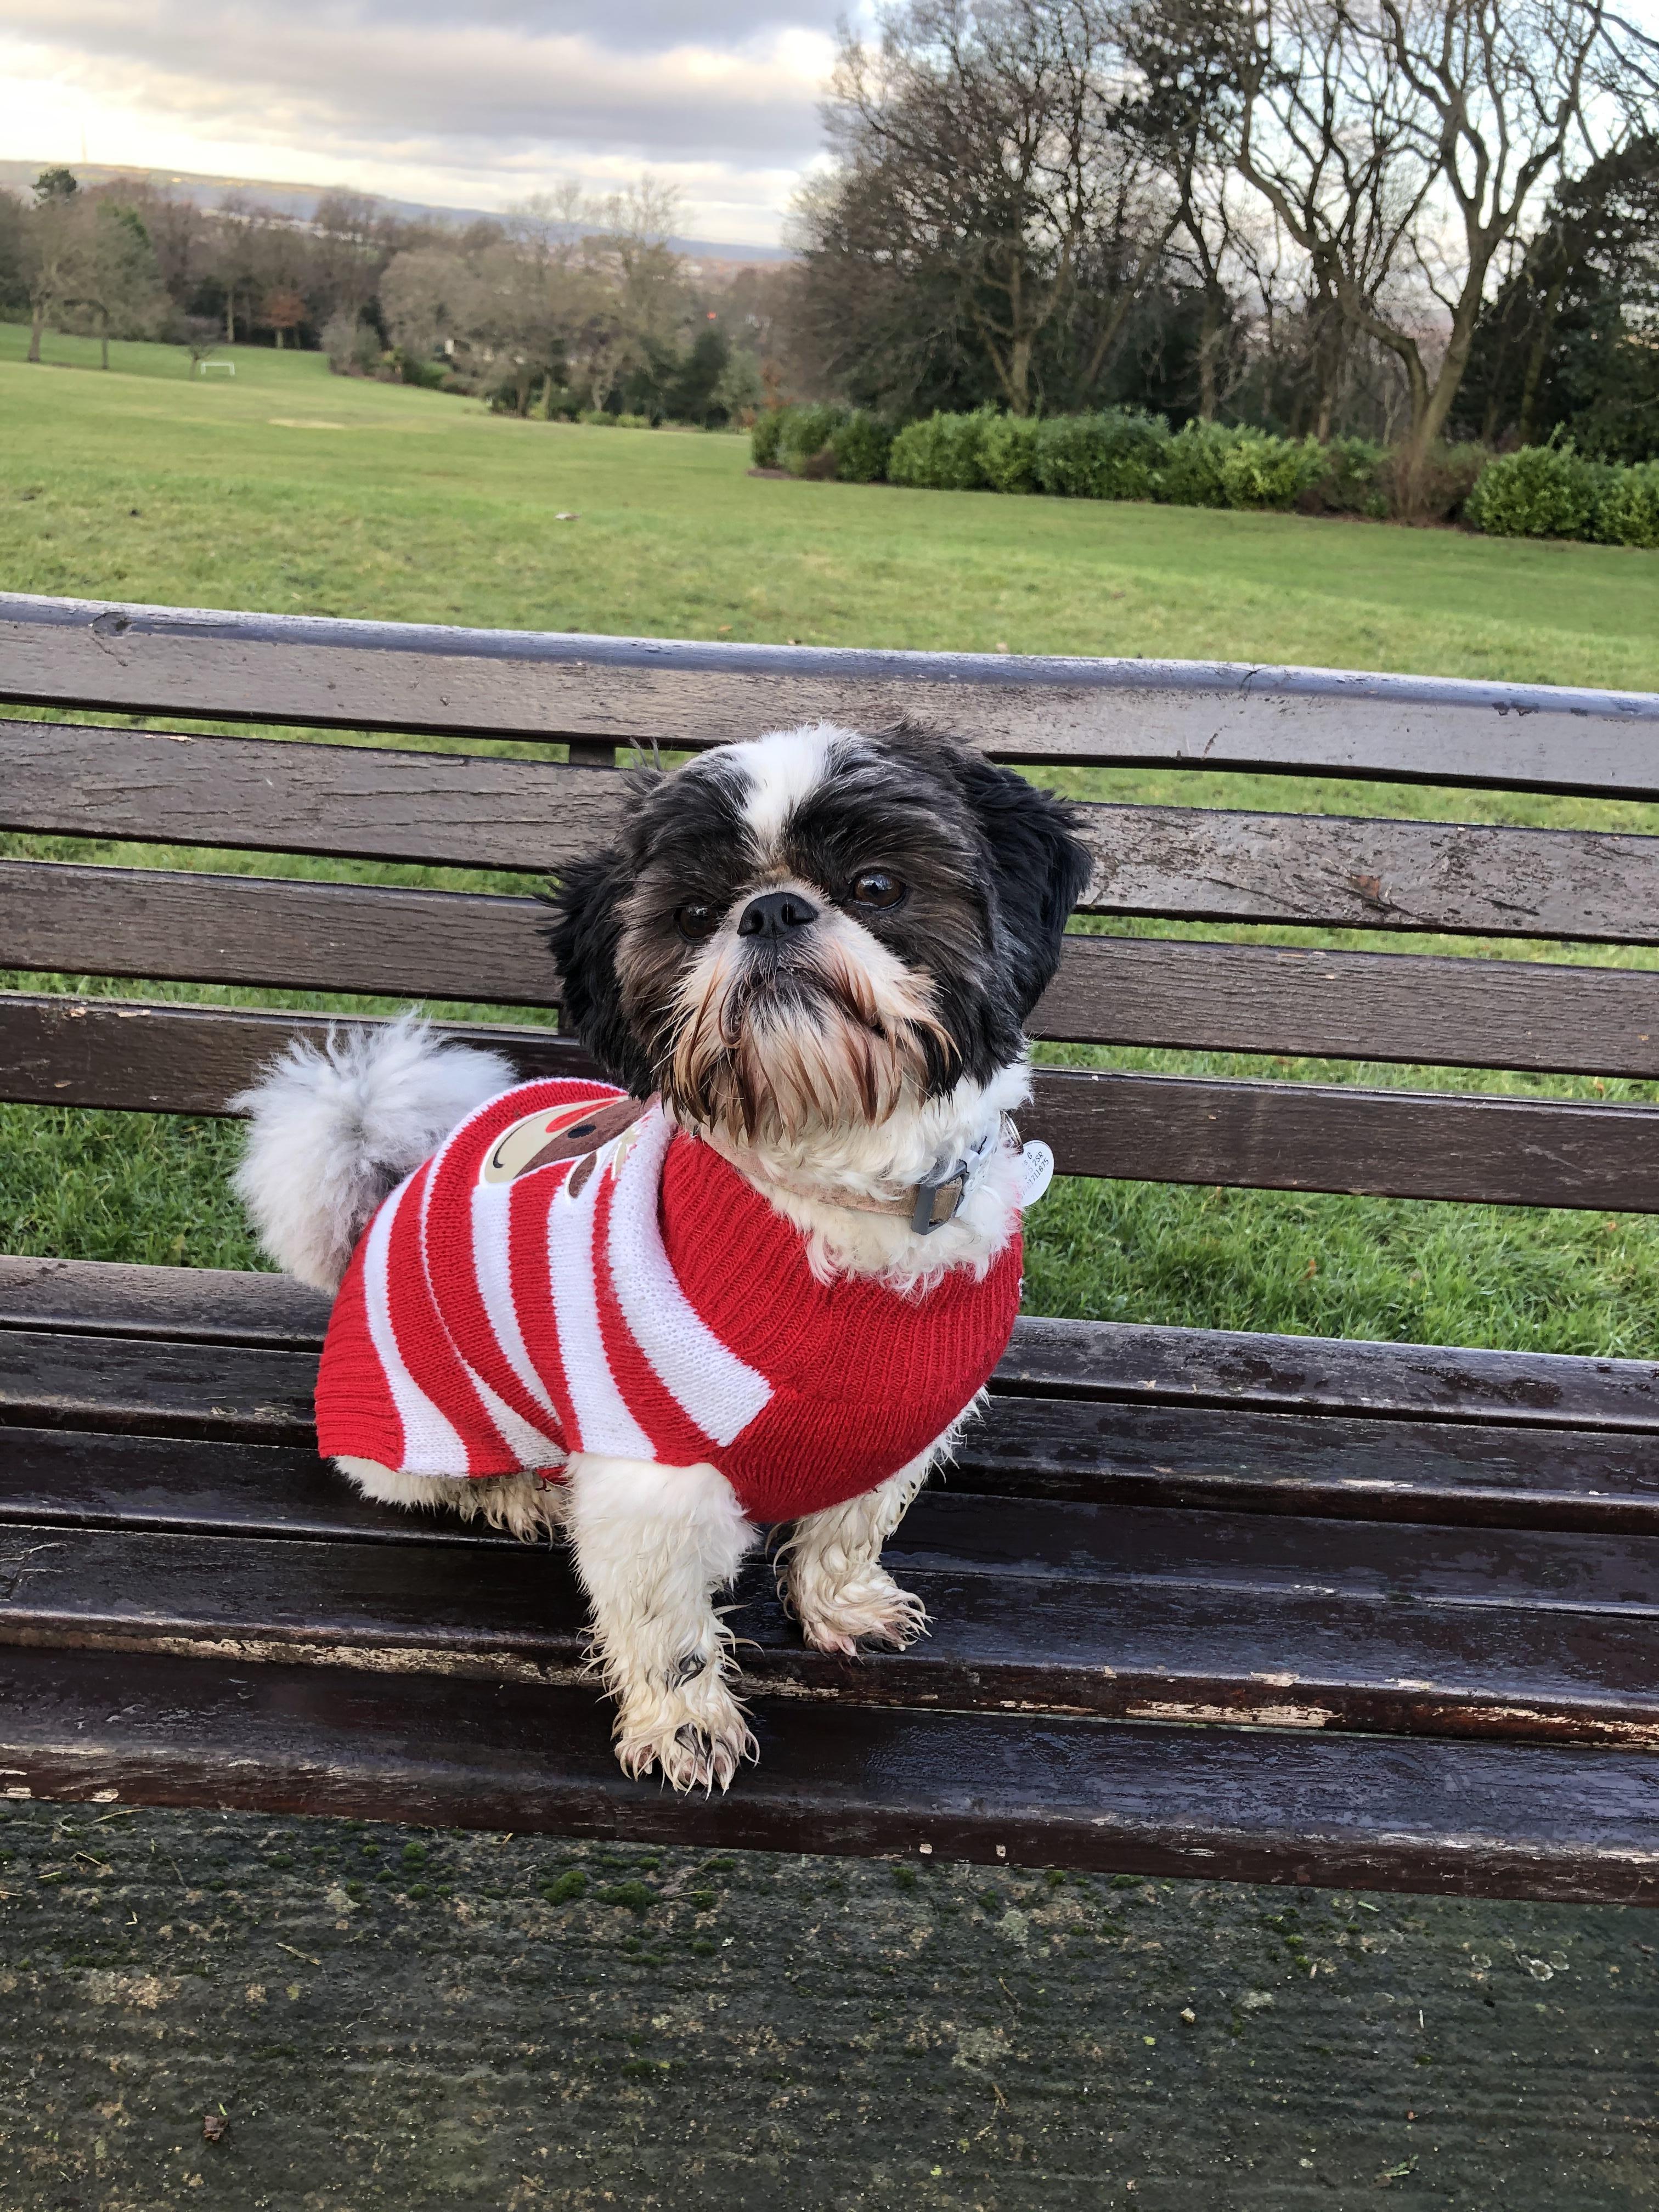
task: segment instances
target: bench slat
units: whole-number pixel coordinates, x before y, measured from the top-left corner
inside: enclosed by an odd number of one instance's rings
[[[806,1729],[791,1700],[755,1700],[762,1762],[726,1796],[682,1798],[622,1776],[610,1752],[607,1717],[589,1691],[314,1666],[260,1666],[228,1674],[185,1656],[15,1649],[0,1655],[0,1748],[17,1790],[77,1802],[112,1790],[121,1802],[282,1811],[738,1849],[896,1855],[1040,1865],[1176,1876],[1641,1904],[1659,1896],[1659,1759],[1631,1753],[1500,1743],[1405,1741],[823,1705]]]
[[[75,725],[0,721],[0,820],[7,828],[39,832],[544,872],[605,842],[620,819],[623,779],[616,771],[467,754],[403,751],[241,738],[188,737]]]
[[[818,1702],[1097,1714],[1120,1718],[1611,1743],[1632,1750],[1659,1750],[1659,1539],[1451,1532],[1342,1522],[1048,1506],[1054,1551],[1063,1558],[1086,1533],[1115,1554],[1103,1571],[1006,1571],[951,1556],[948,1505],[893,1547],[893,1559],[932,1616],[931,1635],[906,1655],[869,1651],[854,1665],[807,1649],[776,1598],[768,1563],[754,1561],[739,1577],[730,1613],[751,1684]],[[76,1527],[60,1522],[7,1524],[7,1559],[20,1568],[0,1584],[0,1643],[216,1652],[231,1637],[241,1665],[279,1662],[298,1650],[359,1664],[555,1682],[582,1680],[587,1638],[586,1603],[566,1554],[529,1547],[305,1540]],[[1540,1580],[1561,1584],[1554,1604],[1533,1602]],[[924,1549],[930,1528],[943,1529],[945,1547]],[[1041,1540],[1046,1510],[1031,1509]]]
[[[0,860],[0,966],[62,973],[208,982],[238,982],[301,989],[557,1007],[562,984],[546,940],[551,914],[538,899],[264,878]]]
[[[1356,1414],[1373,1419],[1600,1431],[1639,1437],[1659,1428],[1659,1364],[1645,1361],[1025,1316],[1019,1320],[994,1387],[1015,1396],[1101,1404]],[[330,1304],[324,1295],[277,1273],[0,1255],[0,1327],[315,1351],[320,1347]]]
[[[1637,1212],[1659,1212],[1659,1109],[1550,1103],[1474,1094],[1394,1092],[1301,1083],[1232,1081],[1038,1068],[1024,1128],[1051,1144],[1060,1173],[1155,1181]],[[8,994],[0,997],[0,1097],[15,1102],[216,1115],[290,1037],[325,1037],[331,1024],[323,1017]],[[588,1073],[592,1064],[574,1043],[509,1028],[477,1028],[448,1032],[500,1047],[526,1075]]]
[[[545,873],[605,841],[620,818],[623,779],[612,771],[507,759],[242,738],[172,737],[149,732],[0,721],[0,825],[17,830]],[[1190,808],[1086,805],[1082,833],[1096,860],[1084,910],[1181,918],[1637,943],[1659,942],[1659,838],[1629,834]]]
[[[1659,839],[1630,834],[1309,814],[1256,813],[1214,809],[1092,805],[1085,809],[1082,834],[1096,859],[1083,910],[1212,921],[1255,922],[1636,944],[1659,941]]]
[[[1659,975],[1641,971],[1133,939],[1072,937],[1059,975],[1032,1019],[1032,1034],[1052,1040],[1397,1060],[1410,1063],[1659,1076]],[[536,899],[23,861],[0,861],[0,964],[28,969],[556,1006],[562,988],[546,943],[548,910]]]
[[[188,1341],[269,1346],[278,1350],[319,1350],[331,1307],[329,1297],[283,1274],[263,1272],[76,1261],[48,1256],[0,1255],[0,1328],[19,1327],[66,1333],[171,1338]]]
[[[1336,1583],[1364,1594],[1659,1613],[1659,1455],[1580,1432],[1533,1433],[1139,1407],[1116,1407],[1104,1422],[1080,1408],[996,1397],[890,1542],[888,1555],[932,1571],[1109,1579],[1152,1573],[1264,1588]],[[252,1444],[15,1424],[0,1434],[0,1519],[143,1530],[465,1546],[514,1542],[444,1513],[411,1515],[367,1503],[306,1444]],[[1367,1522],[1358,1537],[1328,1525]]]
[[[498,631],[115,605],[0,594],[0,697],[16,702],[371,729],[595,738],[697,747],[821,719],[873,729],[917,715],[1012,760],[1257,769],[1648,797],[1659,795],[1659,700],[1643,695],[1240,665],[860,651]]]
[[[994,1395],[981,1419],[969,1425],[937,1497],[995,1498],[1006,1544],[1010,1497],[1019,1498],[1022,1519],[1037,1500],[1468,1527],[1659,1534],[1659,1453],[1651,1441],[1565,1431],[1116,1405],[1103,1418],[1096,1409]],[[57,1417],[90,1425],[58,1429],[10,1425],[0,1447],[0,1517],[270,1534],[349,1535],[392,1541],[480,1540],[446,1518],[403,1516],[367,1504],[317,1459],[313,1443],[251,1444],[118,1432],[100,1425],[99,1407],[58,1403]]]
[[[1394,1420],[1018,1396],[1002,1387],[1019,1372],[1026,1322],[1005,1361],[986,1415],[968,1428],[947,1479],[952,1490],[1062,1499],[1143,1501],[1334,1516],[1650,1531],[1659,1526],[1659,1445],[1650,1437],[1575,1429]],[[314,1352],[127,1338],[112,1342],[22,1329],[0,1334],[0,1421],[97,1431],[104,1445],[115,1436],[234,1438],[311,1451]],[[1120,1346],[1106,1333],[1098,1364],[1104,1380]],[[36,1493],[8,1480],[9,1512]]]
[[[0,994],[0,1098],[23,1103],[107,1107],[118,1109],[213,1115],[225,1112],[225,1100],[251,1082],[293,1038],[322,1042],[342,1018],[173,1004],[70,999],[46,994]],[[534,1028],[477,1025],[446,1031],[508,1053],[523,1078],[587,1075],[596,1071],[579,1045]]]

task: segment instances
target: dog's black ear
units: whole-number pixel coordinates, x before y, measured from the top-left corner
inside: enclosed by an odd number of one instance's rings
[[[1073,807],[1018,775],[964,750],[956,761],[957,780],[985,836],[993,864],[998,905],[1006,939],[1009,980],[1018,1000],[1022,1022],[1034,1008],[1058,968],[1066,920],[1090,879],[1092,858],[1076,833],[1079,818]]]
[[[607,1078],[638,1097],[647,1097],[655,1085],[651,1064],[625,1019],[616,957],[623,927],[621,902],[635,878],[633,866],[621,852],[611,848],[571,863],[546,897],[554,912],[547,939],[562,977],[564,1026],[573,1030],[598,1061]]]

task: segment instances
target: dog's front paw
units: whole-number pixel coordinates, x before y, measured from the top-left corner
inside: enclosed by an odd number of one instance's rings
[[[929,1619],[921,1598],[902,1589],[880,1565],[862,1565],[846,1581],[833,1584],[820,1573],[807,1571],[790,1577],[789,1597],[806,1642],[817,1650],[855,1656],[861,1643],[880,1644],[902,1651],[927,1631]]]
[[[615,1746],[618,1763],[631,1778],[644,1777],[655,1767],[675,1791],[727,1790],[743,1760],[758,1758],[758,1747],[738,1704],[720,1673],[711,1666],[690,1679],[625,1701],[617,1723]]]

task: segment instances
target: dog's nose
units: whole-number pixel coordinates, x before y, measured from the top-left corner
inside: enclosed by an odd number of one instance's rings
[[[750,901],[739,917],[737,931],[740,937],[782,937],[817,920],[818,909],[797,890],[781,890],[762,895]]]

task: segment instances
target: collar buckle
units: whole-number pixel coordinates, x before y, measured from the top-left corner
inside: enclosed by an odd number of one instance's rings
[[[923,1237],[954,1220],[981,1169],[1002,1145],[1006,1115],[995,1121],[971,1151],[939,1172],[918,1182],[909,1226],[914,1233]],[[942,1194],[949,1194],[947,1207],[941,1214],[938,1202]]]

